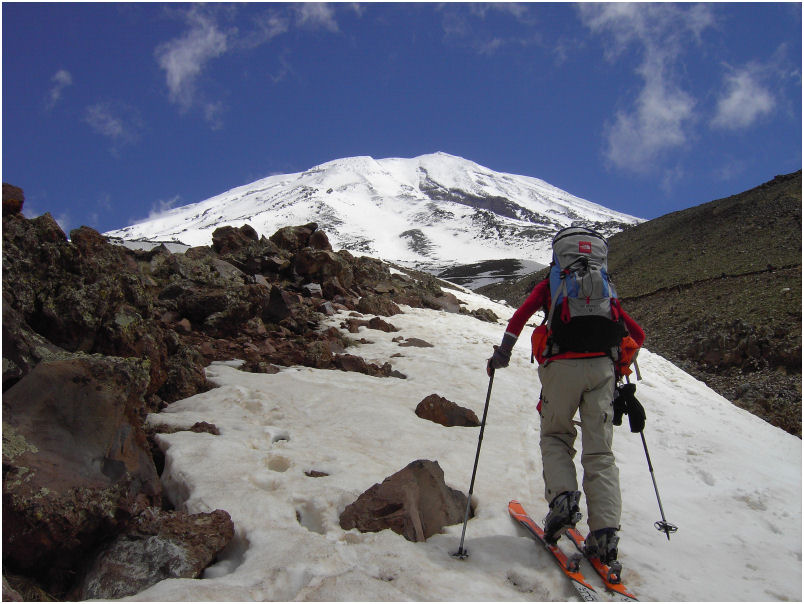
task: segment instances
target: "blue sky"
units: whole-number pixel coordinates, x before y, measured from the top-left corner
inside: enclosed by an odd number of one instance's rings
[[[802,167],[801,3],[708,4],[432,4],[428,3],[362,4],[193,4],[3,3],[3,180],[24,188],[26,216],[50,212],[67,231],[85,224],[102,231],[123,227],[166,208],[195,202],[272,174],[298,172],[332,159],[349,156],[408,157],[444,150],[495,170],[538,177],[573,194],[646,219],[740,192]]]

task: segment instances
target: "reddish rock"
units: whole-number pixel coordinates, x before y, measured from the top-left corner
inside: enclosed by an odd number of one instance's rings
[[[295,252],[309,246],[311,237],[318,227],[317,223],[310,223],[306,225],[286,227],[280,229],[268,239],[282,249]]]
[[[417,338],[402,338],[400,337],[397,344],[401,347],[408,347],[427,348],[434,347],[433,344],[421,339]],[[396,339],[393,341],[397,341]]]
[[[442,531],[443,527],[463,521],[467,500],[463,493],[446,485],[443,471],[437,462],[426,460],[417,460],[360,495],[354,503],[348,505],[340,517],[340,526],[346,530],[355,528],[362,532],[377,532],[389,528],[410,541],[420,542]]]
[[[400,330],[377,316],[369,320],[350,318],[340,324],[341,326],[347,329],[350,333],[359,333],[359,327],[364,326],[373,329],[383,331],[388,333],[393,332],[397,332]]]
[[[3,395],[3,550],[4,562],[17,569],[49,574],[48,581],[71,571],[85,553],[116,532],[125,521],[145,507],[161,504],[161,487],[141,424],[144,413],[143,397],[148,381],[148,374],[139,361],[114,358],[83,357],[62,361],[42,362]]]
[[[108,243],[106,238],[97,231],[87,226],[81,227],[70,232],[70,240],[83,254],[88,255],[95,254],[102,250]]]
[[[315,249],[308,247],[300,250],[294,255],[293,267],[297,274],[315,282],[322,284],[332,279],[336,279],[340,286],[347,289],[351,286],[354,278],[352,270],[346,261],[339,255],[331,251]]]
[[[309,246],[317,250],[325,250],[332,251],[332,247],[326,234],[323,231],[317,230],[310,236],[309,242]]]
[[[2,183],[2,215],[9,215],[22,213],[21,212],[24,202],[24,194],[21,188],[12,185],[8,183]]]
[[[248,245],[253,242],[259,241],[259,237],[252,227],[247,224],[240,228],[229,226],[220,227],[214,230],[212,236],[212,247],[215,252],[219,254],[223,254],[235,252]]]
[[[429,420],[448,427],[459,426],[478,427],[480,423],[475,413],[471,410],[461,406],[443,397],[436,394],[431,394],[421,401],[417,406],[415,412],[418,417]]]
[[[402,310],[393,302],[389,296],[385,295],[367,295],[360,298],[357,307],[357,311],[364,314],[370,314],[384,316],[392,316],[398,314],[402,314]]]

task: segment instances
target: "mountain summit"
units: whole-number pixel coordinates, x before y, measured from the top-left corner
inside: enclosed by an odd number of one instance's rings
[[[137,224],[105,234],[123,240],[170,241],[192,246],[209,245],[214,229],[226,225],[238,227],[248,223],[262,234],[269,234],[286,225],[315,222],[329,235],[334,247],[427,269],[505,258],[529,259],[546,265],[550,259],[550,241],[556,229],[573,224],[588,225],[609,235],[641,220],[614,211],[572,195],[537,178],[497,172],[460,157],[440,152],[409,159],[399,158],[379,159],[363,156],[333,160],[300,173],[273,176],[231,190],[201,202],[175,208]]]

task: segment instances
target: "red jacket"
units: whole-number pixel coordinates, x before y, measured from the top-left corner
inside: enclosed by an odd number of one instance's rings
[[[545,279],[536,285],[526,300],[517,310],[509,321],[506,332],[518,338],[526,323],[534,313],[541,309],[549,309],[551,302],[549,279]],[[613,315],[617,318],[622,318],[629,334],[640,348],[644,342],[646,336],[643,330],[622,308],[618,300],[613,300]],[[553,356],[551,360],[563,358],[579,358],[590,357],[589,353],[566,352]]]

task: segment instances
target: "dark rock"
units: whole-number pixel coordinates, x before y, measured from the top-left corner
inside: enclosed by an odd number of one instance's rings
[[[401,309],[393,302],[389,296],[383,295],[368,295],[360,298],[357,307],[357,311],[364,314],[371,314],[383,316],[391,316],[402,313]]]
[[[406,379],[405,375],[393,369],[390,363],[385,363],[381,366],[366,361],[362,358],[351,354],[339,354],[332,357],[332,366],[345,371],[351,371],[361,373],[375,377],[396,377],[402,379]]]
[[[459,426],[478,427],[480,423],[475,413],[470,409],[460,406],[444,397],[435,394],[431,394],[421,401],[417,406],[415,412],[418,417],[429,420],[448,427]]]
[[[263,361],[246,361],[240,368],[241,371],[253,373],[272,374],[280,373],[280,368],[270,363]]]
[[[410,347],[425,348],[434,347],[434,345],[424,340],[417,338],[400,338],[398,345],[401,347]]]
[[[48,574],[47,580],[54,581],[56,572],[69,573],[87,551],[118,531],[125,521],[145,507],[161,504],[161,487],[141,425],[144,414],[144,396],[149,375],[140,361],[114,358],[83,357],[62,361],[43,361],[5,393],[3,399],[3,562],[19,571]]]
[[[228,513],[222,510],[191,515],[181,512],[166,512],[156,509],[149,509],[137,517],[128,529],[107,546],[102,549],[84,578],[80,593],[81,599],[111,600],[133,595],[164,579],[173,578],[198,578],[206,567],[210,565],[231,540],[234,534],[234,526]]]
[[[26,375],[42,360],[50,360],[68,357],[69,353],[54,345],[31,329],[24,321],[20,313],[13,308],[8,300],[6,290],[3,294],[2,321],[3,387],[3,392],[16,383]]]
[[[461,522],[464,517],[467,501],[466,496],[459,491],[451,488],[445,484],[443,471],[437,462],[426,460],[417,460],[379,484],[375,484],[344,510],[340,517],[340,525],[344,530],[357,529],[362,532],[377,532],[388,528],[414,542],[424,541],[431,536],[442,531],[443,527]]]
[[[102,235],[97,231],[87,226],[83,226],[70,232],[70,240],[79,250],[83,255],[92,255],[97,253],[103,249],[108,243],[107,238]]]
[[[443,295],[434,297],[430,297],[425,300],[431,308],[442,310],[452,313],[456,313],[460,312],[461,306],[461,302],[455,295],[450,292],[443,292]]]
[[[2,183],[2,215],[7,215],[20,214],[24,203],[24,194],[22,189],[7,183]]]
[[[6,601],[19,602],[25,601],[25,599],[21,596],[19,592],[12,588],[4,574],[2,580],[2,601]]]
[[[308,248],[300,249],[294,256],[293,267],[298,275],[321,284],[335,278],[340,286],[347,289],[351,286],[354,278],[352,270],[346,261],[339,255],[331,251]]]
[[[480,320],[485,322],[496,323],[498,322],[499,318],[492,310],[483,308],[470,311],[468,311],[464,308],[460,308],[460,314],[467,314]]]
[[[268,239],[279,247],[279,248],[293,252],[297,252],[303,248],[309,246],[311,237],[318,227],[316,223],[311,223],[301,226],[284,227],[280,229]]]
[[[259,241],[259,237],[254,229],[248,225],[244,225],[244,227],[238,228],[230,226],[219,227],[212,232],[212,249],[220,255],[235,252],[252,243]]]
[[[289,293],[274,286],[271,290],[268,303],[263,311],[262,318],[265,322],[278,323],[282,320],[291,316],[294,305],[297,300]]]
[[[332,247],[326,234],[323,231],[317,230],[310,236],[309,242],[309,246],[317,250],[325,250],[332,251]]]
[[[340,324],[341,326],[347,329],[350,333],[359,333],[359,327],[364,326],[373,329],[383,331],[388,333],[393,332],[397,332],[400,330],[389,323],[378,317],[373,317],[372,319],[366,320],[350,318]]]

